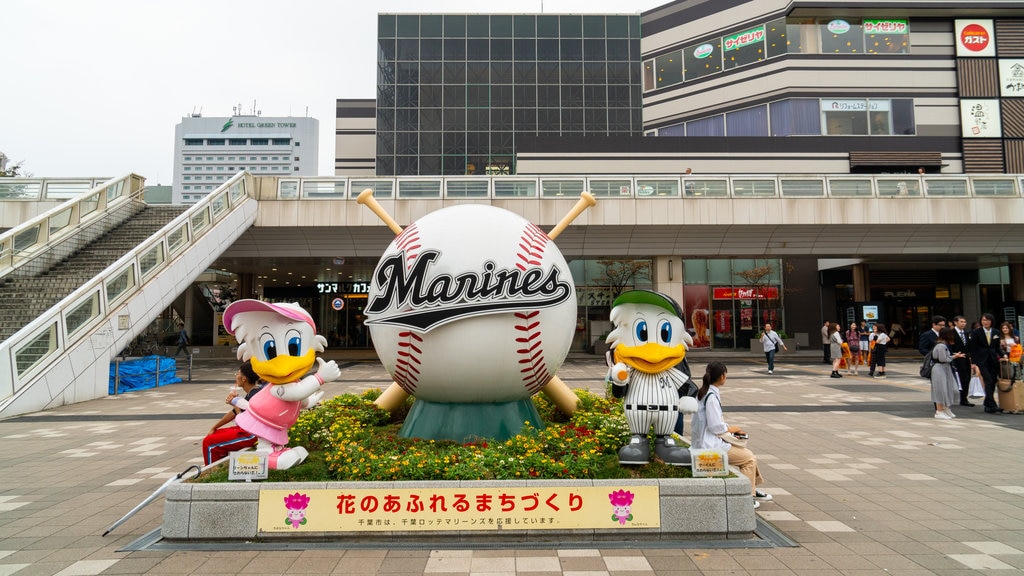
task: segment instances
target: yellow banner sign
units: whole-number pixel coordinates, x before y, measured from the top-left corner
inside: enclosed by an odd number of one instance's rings
[[[258,528],[259,532],[315,532],[394,531],[518,530],[618,528],[660,528],[659,490],[656,486],[563,487],[512,487],[394,489],[362,489],[260,490]]]

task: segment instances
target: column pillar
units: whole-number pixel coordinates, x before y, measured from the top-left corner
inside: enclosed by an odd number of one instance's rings
[[[858,264],[853,264],[852,273],[854,289],[854,302],[864,302],[870,300],[870,273],[867,265],[863,263]]]

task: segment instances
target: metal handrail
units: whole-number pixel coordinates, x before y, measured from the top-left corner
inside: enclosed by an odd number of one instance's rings
[[[0,235],[0,278],[5,276],[41,258],[45,259],[44,267],[54,264],[75,250],[60,252],[57,248],[67,240],[78,235],[81,230],[99,224],[108,228],[98,231],[97,236],[131,216],[130,207],[127,214],[118,212],[140,199],[144,189],[144,178],[135,174],[128,174],[119,178],[111,179],[32,218]]]
[[[283,177],[279,179],[276,198],[280,200],[353,200],[367,187],[375,189],[375,197],[402,200],[464,198],[497,200],[515,198],[555,199],[575,196],[562,188],[588,190],[597,197],[646,199],[661,198],[702,199],[707,198],[854,198],[871,197],[894,198],[958,198],[971,197],[994,198],[1019,197],[1024,193],[1024,174],[838,174],[699,174],[680,175],[662,174],[638,175],[633,174],[584,176],[577,174],[558,175],[444,176],[353,176]],[[757,184],[760,189],[747,189],[751,183]]]

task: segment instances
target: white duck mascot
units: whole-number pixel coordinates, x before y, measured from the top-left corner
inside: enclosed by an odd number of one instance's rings
[[[340,378],[340,370],[334,361],[326,362],[314,355],[325,350],[326,339],[318,334],[311,315],[296,303],[269,303],[257,300],[245,299],[233,302],[226,308],[223,319],[224,327],[239,341],[237,356],[241,361],[250,360],[256,374],[269,383],[248,402],[243,398],[233,398],[232,404],[246,410],[236,417],[237,426],[258,437],[256,452],[268,455],[268,468],[284,470],[302,462],[309,454],[304,447],[287,448],[288,430],[296,421],[300,410],[314,406],[323,396],[321,385]],[[315,363],[319,364],[316,373],[306,375]]]
[[[619,464],[647,464],[650,460],[648,433],[654,427],[656,456],[669,465],[686,466],[692,464],[689,450],[678,445],[671,435],[679,414],[697,412],[697,401],[685,393],[688,376],[676,367],[686,356],[690,339],[683,322],[680,307],[671,297],[650,290],[632,290],[624,293],[614,300],[610,316],[613,327],[606,340],[610,347],[608,380],[613,386],[613,396],[624,399],[624,408],[631,434],[630,442],[619,450]]]

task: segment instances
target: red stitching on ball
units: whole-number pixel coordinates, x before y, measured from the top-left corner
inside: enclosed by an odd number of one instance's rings
[[[515,342],[528,345],[517,348],[516,352],[519,357],[517,362],[523,366],[520,371],[523,385],[533,395],[544,386],[550,378],[546,365],[544,354],[542,334],[538,329],[540,325],[540,321],[529,321],[540,313],[536,311],[513,313],[519,321],[514,325],[514,329],[524,334],[515,338]]]
[[[423,354],[423,350],[418,344],[423,341],[423,337],[416,333],[408,330],[403,332],[398,332],[398,346],[397,357],[394,362],[394,382],[412,396],[416,396],[416,387],[420,382],[420,368],[423,364],[419,356]]]
[[[539,328],[540,324],[539,320],[530,321],[540,314],[540,310],[526,312],[516,312],[515,317],[520,320],[513,327],[521,334],[514,339],[518,344],[529,344],[515,350],[520,357],[519,363],[525,365],[521,370],[523,384],[531,395],[540,390],[551,378],[546,366],[544,354],[542,334]],[[527,223],[521,234],[516,255],[516,267],[524,272],[531,267],[541,266],[546,246],[550,239],[539,227],[532,223]]]
[[[530,266],[540,266],[546,245],[549,240],[545,233],[537,227],[529,222],[521,235],[520,241],[518,245],[519,250],[515,256],[521,261],[516,263],[517,268],[524,271]]]

